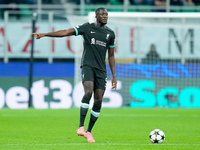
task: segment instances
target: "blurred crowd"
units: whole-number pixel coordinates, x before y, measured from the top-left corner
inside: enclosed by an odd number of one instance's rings
[[[14,10],[18,11],[19,9],[20,8],[16,6],[19,4],[37,4],[38,0],[0,0],[0,4],[9,5],[9,7],[0,9],[0,15],[3,19],[3,12],[6,10]],[[129,4],[129,5],[133,5],[137,6],[139,5],[158,6],[166,6],[167,4],[167,0],[128,0]],[[88,5],[92,4],[113,5],[123,5],[124,1],[125,0],[84,0],[85,4]],[[200,0],[170,0],[170,6],[196,6],[200,5]],[[81,0],[41,0],[42,4],[64,4],[68,3],[76,5],[80,5],[81,1],[80,3]],[[167,10],[162,8],[163,9],[158,8],[160,9],[155,9],[152,11],[159,12],[164,12]],[[21,15],[17,14],[17,18],[21,17],[19,16]],[[172,12],[174,11],[172,10],[171,10]]]
[[[4,18],[3,12],[6,10],[13,11],[19,11],[20,10],[19,7],[16,6],[19,4],[34,4],[34,1],[32,0],[0,0],[0,6],[1,4],[4,5],[9,5],[9,8],[4,8],[0,9],[1,18]],[[17,14],[15,15],[18,20],[20,18],[20,14]]]
[[[32,0],[0,0],[0,4],[34,4],[34,1]]]
[[[167,0],[129,0],[129,4],[132,5],[150,5],[161,6],[165,6]],[[200,5],[200,0],[170,0],[170,5],[175,6],[194,5]],[[117,3],[115,4],[121,4],[119,3],[123,4],[123,0],[85,0],[85,4],[113,4]],[[80,4],[80,0],[71,0],[77,4]]]
[[[128,0],[130,5],[150,5],[161,6],[165,6],[167,0]],[[200,0],[170,0],[170,5],[180,6],[187,5],[200,5]],[[84,0],[85,4],[118,4],[123,4],[124,2],[124,0]],[[0,4],[32,4],[37,3],[37,0],[0,0]],[[69,2],[77,4],[81,4],[80,3],[81,0],[61,0],[57,1],[53,0],[42,0],[42,3],[47,4],[52,4],[56,2],[57,3],[65,2]]]

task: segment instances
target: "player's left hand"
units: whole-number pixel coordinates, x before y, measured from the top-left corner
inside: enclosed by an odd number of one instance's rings
[[[117,81],[116,77],[113,77],[112,80],[112,89],[116,90],[117,86]]]

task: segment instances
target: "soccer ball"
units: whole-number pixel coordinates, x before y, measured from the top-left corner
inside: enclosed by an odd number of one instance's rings
[[[165,135],[163,131],[159,129],[154,129],[154,130],[150,132],[149,138],[152,143],[163,143],[163,142],[165,139]]]

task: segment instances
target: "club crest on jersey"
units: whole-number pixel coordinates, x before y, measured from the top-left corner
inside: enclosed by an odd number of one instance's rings
[[[95,44],[95,38],[92,38],[91,40],[91,44]]]
[[[108,39],[110,35],[111,34],[107,34],[106,39]]]

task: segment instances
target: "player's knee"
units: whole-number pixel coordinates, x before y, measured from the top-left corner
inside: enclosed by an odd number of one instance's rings
[[[102,99],[94,99],[94,104],[100,107],[101,107],[102,103]]]
[[[92,91],[86,91],[85,94],[85,96],[91,98],[92,96]]]

